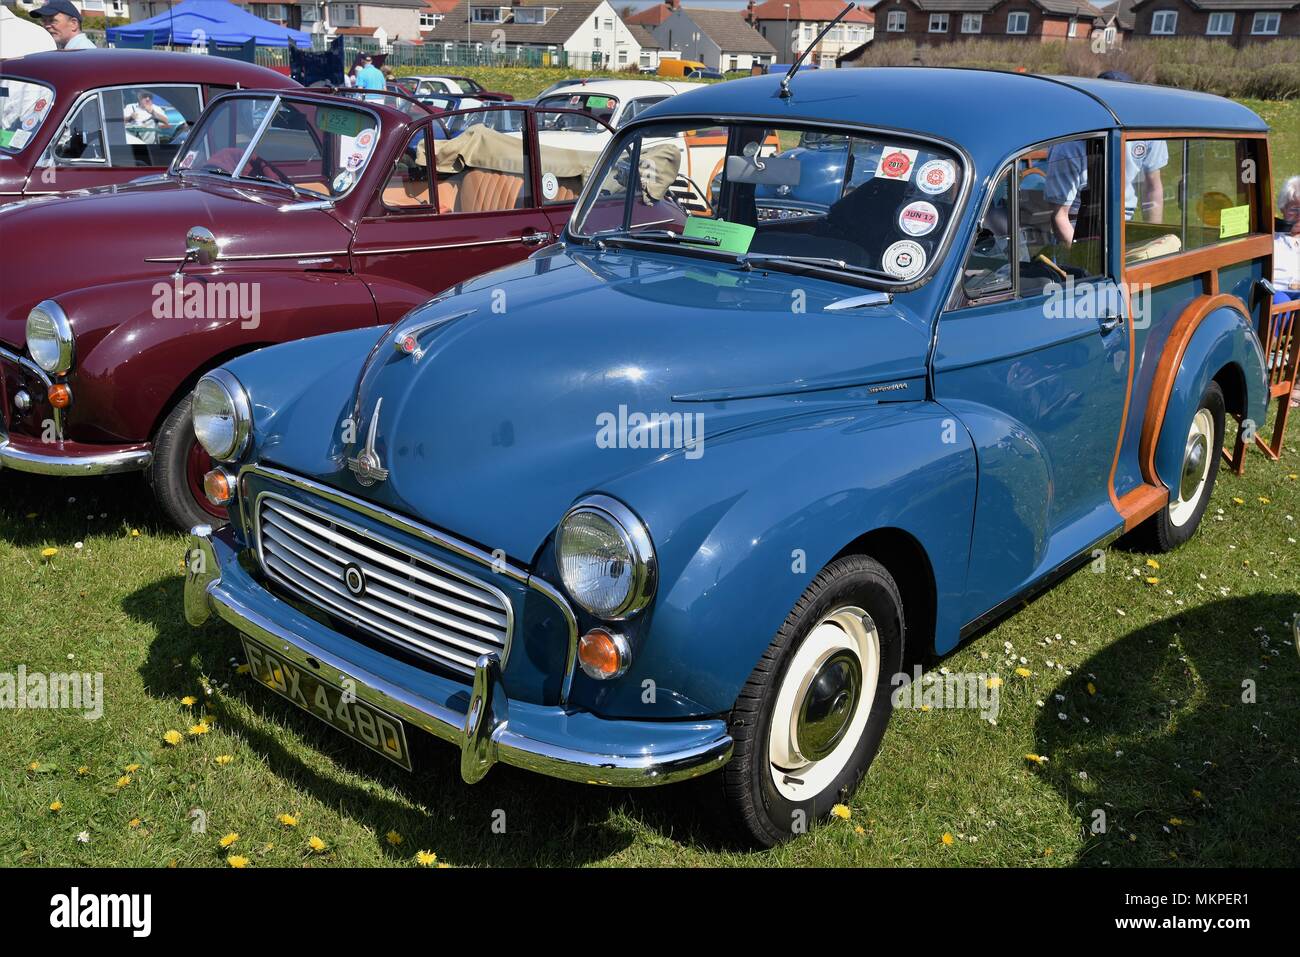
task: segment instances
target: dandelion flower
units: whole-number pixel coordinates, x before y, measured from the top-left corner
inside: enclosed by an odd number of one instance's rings
[[[62,802],[58,800],[54,800],[49,806],[49,810],[53,813],[57,813],[56,814],[62,810],[63,806]]]
[[[124,767],[124,771],[129,774],[133,774],[141,769],[141,765],[137,763],[133,763]]]
[[[132,538],[136,538],[140,537],[140,533],[138,529],[132,529],[130,534]]]
[[[850,819],[852,811],[845,805],[841,804],[837,804],[832,807],[831,812],[833,815],[841,819],[846,820]]]
[[[27,766],[27,770],[31,772],[35,772],[39,770],[41,766],[38,761],[32,760]]]
[[[76,770],[76,774],[80,776],[84,776],[89,774],[89,768],[86,766],[79,766]]]
[[[397,846],[403,843],[404,838],[401,834],[394,830],[390,830],[386,835],[386,839],[389,844],[393,846]]]
[[[191,695],[186,695],[179,700],[181,704],[188,707],[197,704],[197,699]]]
[[[1023,678],[1031,677],[1032,673],[1029,668],[1021,667],[1015,668],[1015,674]]]
[[[941,841],[945,846],[950,846],[954,843],[954,839],[951,833],[946,832],[941,836]]]
[[[209,732],[210,728],[205,722],[200,722],[194,725],[193,725],[188,728],[188,733],[193,736],[203,735]]]
[[[1171,817],[1168,822],[1170,826],[1178,827],[1183,825],[1183,820],[1177,817]]]
[[[1092,682],[1088,682],[1086,686],[1087,691],[1089,695],[1096,695],[1097,691],[1095,684]]]
[[[1232,503],[1240,505],[1245,504],[1244,499],[1235,496],[1232,499]]]
[[[1269,504],[1271,501],[1271,499],[1265,496],[1259,496],[1258,499],[1262,504]]]
[[[58,549],[54,547],[47,547],[41,551],[41,557],[47,560],[52,558],[58,554]]]
[[[220,847],[224,849],[229,847],[239,840],[239,834],[234,831],[223,836],[219,841]]]
[[[1192,789],[1191,792],[1192,797],[1197,800],[1203,800],[1203,794],[1200,790]]]
[[[119,789],[124,788],[131,784],[131,777],[128,775],[123,775],[116,780],[115,785]]]
[[[183,737],[179,731],[172,729],[167,731],[163,734],[162,739],[168,746],[177,746],[183,741]]]
[[[854,834],[861,835],[865,834],[865,829],[860,825],[854,826]]]
[[[249,862],[247,858],[241,855],[229,855],[226,860],[229,866],[236,869],[243,869],[247,867]]]
[[[988,679],[986,683],[987,687],[991,688],[997,688],[1003,685],[1003,680],[999,677],[995,676]]]
[[[1148,558],[1146,561],[1146,566],[1155,569],[1159,569],[1160,565],[1158,561],[1153,558]]]
[[[133,817],[128,823],[128,828],[135,829],[139,828],[143,821],[138,817]]]
[[[433,852],[425,850],[421,850],[416,853],[415,860],[418,865],[425,867],[432,867],[437,861],[437,855]]]
[[[1154,585],[1159,584],[1161,578],[1153,576],[1150,576],[1145,579],[1148,584]]]
[[[319,854],[325,851],[327,846],[325,842],[317,836],[313,835],[308,841],[308,847],[315,853]]]
[[[1047,763],[1049,759],[1045,756],[1032,753],[1029,753],[1024,756],[1026,761],[1033,763],[1039,764],[1039,765]]]
[[[227,754],[218,755],[214,760],[217,765],[224,766],[231,764],[234,760],[234,756]]]
[[[296,817],[290,814],[283,813],[277,816],[277,821],[281,824],[287,827],[297,827],[298,821]]]

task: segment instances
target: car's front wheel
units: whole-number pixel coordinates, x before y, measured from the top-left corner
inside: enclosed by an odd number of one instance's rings
[[[739,695],[728,720],[735,753],[721,774],[730,817],[752,843],[770,847],[801,833],[854,791],[879,747],[890,716],[891,677],[901,670],[904,639],[903,606],[896,583],[884,567],[867,556],[850,556],[834,561],[815,578],[780,628]]]
[[[187,395],[169,413],[155,436],[152,461],[146,476],[160,506],[169,520],[184,531],[198,524],[220,525],[229,520],[226,508],[213,505],[203,491],[203,477],[214,463],[195,437],[191,417],[191,398]]]

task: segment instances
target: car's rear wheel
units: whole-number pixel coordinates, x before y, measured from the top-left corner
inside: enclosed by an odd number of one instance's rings
[[[896,584],[885,568],[867,556],[849,556],[829,564],[811,583],[756,666],[732,709],[729,724],[735,746],[733,756],[721,775],[730,818],[749,842],[770,847],[801,833],[854,791],[878,749],[890,716],[891,676],[901,669],[904,635],[903,605]]]
[[[187,395],[170,412],[156,434],[153,445],[153,458],[146,476],[160,506],[171,523],[185,530],[199,524],[220,525],[228,521],[228,509],[211,504],[203,490],[203,477],[212,467],[212,460],[195,438],[191,417],[191,398]]]
[[[1212,380],[1207,387],[1189,424],[1179,472],[1174,487],[1170,488],[1168,505],[1149,519],[1144,529],[1145,544],[1157,551],[1167,551],[1190,539],[1198,527],[1211,498],[1219,467],[1225,427],[1225,402],[1220,386]]]

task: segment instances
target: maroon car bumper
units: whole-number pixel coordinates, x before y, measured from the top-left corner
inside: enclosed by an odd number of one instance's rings
[[[47,443],[33,437],[21,435],[9,435],[0,430],[0,468],[37,474],[61,476],[86,475],[103,475],[142,470],[148,467],[153,457],[149,444],[114,445],[96,445],[67,441]]]

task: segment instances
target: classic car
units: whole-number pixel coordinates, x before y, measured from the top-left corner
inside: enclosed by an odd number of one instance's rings
[[[601,79],[576,81],[544,94],[537,99],[538,105],[549,109],[576,111],[552,113],[547,127],[542,132],[542,142],[570,148],[601,149],[609,140],[608,128],[617,129],[648,108],[672,96],[697,88],[700,84],[654,80],[639,80]]]
[[[407,767],[409,735],[427,733],[459,746],[462,777],[477,782],[496,762],[576,781],[619,786],[653,785],[716,772],[716,797],[747,839],[764,846],[790,838],[856,788],[881,743],[904,662],[947,654],[1127,532],[1171,549],[1196,531],[1215,487],[1228,415],[1248,434],[1268,401],[1257,326],[1271,253],[1267,126],[1249,108],[1212,96],[1109,82],[965,70],[867,68],[748,78],[669,98],[616,132],[557,246],[448,290],[389,328],[318,337],[237,358],[197,382],[194,429],[218,463],[208,484],[233,516],[228,528],[192,530],[184,603],[192,624],[214,617],[239,631],[254,678],[361,743]],[[707,214],[682,207],[664,184],[689,136],[724,143],[720,196]],[[815,214],[783,219],[759,188],[800,185],[804,169],[835,178],[840,194]],[[860,181],[845,164],[800,162],[831,135],[849,140],[843,155],[879,156],[871,177]],[[1054,190],[1022,189],[1027,158],[1047,160]],[[1181,203],[1161,202],[1157,173],[1180,186]],[[1126,189],[1127,156],[1147,179]],[[990,112],[986,103],[1034,105]]]
[[[201,489],[211,461],[195,443],[189,419],[190,394],[199,376],[240,352],[313,334],[388,324],[447,285],[522,258],[557,234],[598,155],[536,146],[537,109],[507,105],[476,108],[467,124],[458,112],[436,113],[409,101],[287,90],[231,92],[211,104],[166,175],[46,201],[28,200],[0,208],[0,288],[0,467],[42,474],[83,475],[143,470],[166,514],[182,528],[225,517]]]
[[[409,94],[419,99],[429,96],[447,95],[473,97],[482,101],[499,102],[512,102],[515,98],[509,94],[487,90],[479,83],[471,78],[461,76],[441,75],[409,75],[397,78],[393,82]]]
[[[207,101],[235,88],[295,88],[299,85],[271,69],[224,58],[149,51],[88,50],[75,57],[53,52],[32,55],[0,64],[0,205],[33,196],[127,182],[140,177],[159,174],[169,167]]]

